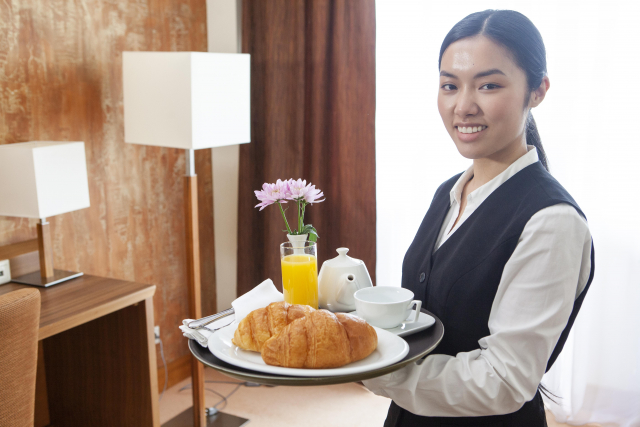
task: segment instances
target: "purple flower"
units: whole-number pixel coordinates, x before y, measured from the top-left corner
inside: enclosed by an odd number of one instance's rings
[[[302,180],[300,179],[296,180],[290,179],[289,182],[290,195],[288,199],[291,200],[298,201],[304,199],[308,203],[321,202],[325,200],[316,200],[325,195],[321,191],[316,189],[315,186],[310,183],[307,186],[306,180]]]
[[[289,182],[278,179],[276,184],[264,183],[261,191],[254,191],[254,192],[260,203],[254,207],[260,207],[260,211],[264,209],[265,207],[277,202],[284,203],[289,199],[290,193],[289,186]]]
[[[278,179],[276,183],[264,183],[261,190],[254,192],[260,203],[254,207],[259,207],[261,212],[266,207],[272,204],[277,203],[289,234],[295,235],[308,234],[311,241],[316,241],[318,234],[316,229],[310,224],[304,225],[304,219],[305,207],[310,204],[324,201],[326,199],[318,200],[325,195],[311,183],[307,184],[306,180],[299,179],[297,180],[290,179],[285,181]],[[292,230],[286,218],[285,211],[280,204],[287,203],[287,200],[294,201],[297,206],[297,228]]]
[[[292,179],[291,178],[288,182],[290,193],[288,200],[296,200],[303,199],[307,193],[309,189],[310,185],[308,187],[305,180],[298,179],[297,181]]]
[[[326,199],[318,200],[318,199],[325,196],[321,190],[315,188],[315,185],[311,185],[306,193],[304,197],[305,201],[310,204],[324,201]]]

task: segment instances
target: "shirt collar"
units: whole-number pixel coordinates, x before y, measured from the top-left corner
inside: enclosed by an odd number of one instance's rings
[[[537,152],[534,145],[527,145],[527,153],[522,156],[515,161],[504,171],[485,184],[468,195],[468,199],[473,199],[480,203],[501,185],[518,172],[530,165],[535,163],[539,160]],[[450,204],[461,202],[461,196],[464,186],[473,175],[473,163],[460,177],[450,192]]]

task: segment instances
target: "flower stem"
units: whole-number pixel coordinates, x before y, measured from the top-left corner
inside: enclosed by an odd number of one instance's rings
[[[289,234],[292,234],[292,232],[289,225],[284,211],[280,202],[278,201],[277,203],[279,207],[287,229]]]
[[[307,204],[306,202],[302,202],[302,223],[304,226],[303,221],[304,223],[304,219],[306,204]]]

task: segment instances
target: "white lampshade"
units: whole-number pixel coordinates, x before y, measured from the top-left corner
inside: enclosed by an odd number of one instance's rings
[[[67,142],[35,141],[0,145],[0,215],[33,218],[45,218],[89,207],[90,203],[84,142]]]
[[[138,144],[189,149],[208,148],[250,142],[250,54],[240,54],[196,52],[123,52],[123,87],[125,142]]]

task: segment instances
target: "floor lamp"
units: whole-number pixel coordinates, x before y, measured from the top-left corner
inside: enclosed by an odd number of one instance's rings
[[[202,52],[123,52],[123,89],[125,142],[130,143],[184,149],[186,153],[186,174],[184,182],[190,318],[201,318],[199,246],[198,222],[197,179],[195,171],[194,150],[250,142],[250,56],[245,54],[210,53]],[[211,425],[205,416],[204,395],[204,371],[201,363],[192,357],[191,361],[193,404],[193,425],[200,427]]]
[[[13,282],[42,287],[51,286],[83,275],[83,273],[54,269],[50,225],[46,218],[85,208],[90,206],[87,172],[84,142],[33,141],[0,145],[0,215],[31,218],[38,218],[37,230],[40,270],[17,277],[12,278]]]

